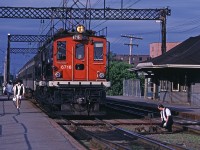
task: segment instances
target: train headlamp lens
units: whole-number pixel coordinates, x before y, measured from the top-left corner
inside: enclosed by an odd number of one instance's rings
[[[82,25],[78,25],[76,29],[78,33],[83,33],[85,31],[85,27]]]
[[[56,72],[55,74],[56,78],[60,78],[61,77],[61,73],[60,72]]]

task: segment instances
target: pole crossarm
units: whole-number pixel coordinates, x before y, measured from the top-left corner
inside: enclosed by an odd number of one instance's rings
[[[10,35],[10,42],[42,42],[47,40],[50,36],[44,35]]]
[[[136,44],[132,44],[124,43],[124,45],[133,46],[137,46],[138,47],[140,45]]]
[[[20,54],[18,53],[24,54],[28,54],[26,53],[32,54],[36,54],[38,52],[38,48],[10,48],[10,53],[18,54],[16,53]]]
[[[104,8],[100,9],[86,8],[77,8],[57,7],[39,8],[29,7],[0,7],[0,18],[11,18],[32,19],[82,19],[103,20],[163,20],[163,17],[169,16],[171,12],[171,10],[167,8],[159,9],[120,9]]]

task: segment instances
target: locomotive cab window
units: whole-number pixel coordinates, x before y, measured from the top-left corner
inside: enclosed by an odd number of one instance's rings
[[[78,44],[76,44],[76,59],[83,59],[84,57],[84,44],[80,43]]]
[[[97,43],[94,43],[94,59],[95,61],[99,61],[103,60],[103,43],[99,42],[95,42]]]
[[[65,60],[66,58],[66,42],[64,41],[58,41],[57,44],[57,60]]]

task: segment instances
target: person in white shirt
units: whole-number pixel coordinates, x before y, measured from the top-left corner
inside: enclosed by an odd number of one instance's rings
[[[161,127],[163,127],[167,129],[169,131],[167,132],[172,132],[173,119],[171,113],[171,112],[169,108],[165,108],[161,103],[159,106],[158,104],[158,109],[160,110],[161,120],[162,124],[161,122]]]
[[[25,93],[25,89],[24,86],[20,80],[19,80],[15,86],[13,87],[14,95],[15,99],[16,97],[16,103],[17,109],[20,109],[21,102],[21,98],[23,97]]]
[[[9,101],[11,94],[12,96],[13,88],[12,81],[9,81],[7,85],[6,86],[6,90],[8,98]]]

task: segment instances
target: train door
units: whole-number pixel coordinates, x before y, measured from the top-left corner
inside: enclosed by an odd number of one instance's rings
[[[88,54],[87,49],[88,49],[87,45],[86,45],[83,43],[76,43],[75,45],[73,59],[74,59],[73,63],[75,64],[73,64],[74,70],[74,76],[73,74],[74,80],[87,80],[87,70],[88,64],[87,66],[88,59],[87,61],[88,57]]]

